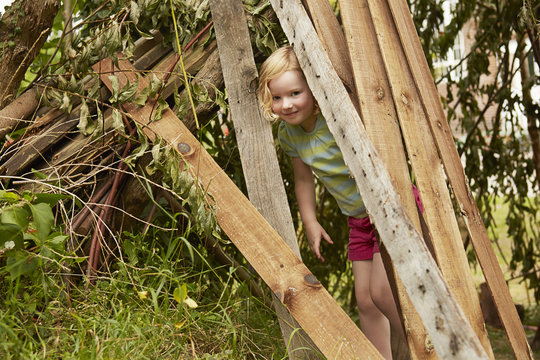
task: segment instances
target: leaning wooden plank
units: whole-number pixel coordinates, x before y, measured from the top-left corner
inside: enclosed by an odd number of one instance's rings
[[[223,75],[238,145],[244,175],[250,201],[285,241],[294,253],[301,259],[300,252],[274,145],[271,124],[262,117],[256,94],[258,73],[254,60],[249,33],[241,0],[211,0],[210,4]],[[299,327],[278,298],[274,297],[273,301],[285,343],[289,345],[291,359],[317,359],[318,355],[313,344],[309,342],[306,333],[294,330]]]
[[[533,355],[528,344],[524,330],[516,310],[500,267],[492,247],[480,213],[470,189],[445,115],[440,102],[438,92],[433,81],[406,2],[402,0],[389,0],[390,8],[417,88],[428,119],[433,136],[451,186],[464,219],[479,262],[484,274],[489,289],[495,303],[513,351],[517,359],[532,359]]]
[[[148,103],[145,107],[139,108],[134,105],[126,105],[125,108],[143,129],[150,139],[160,138],[180,152],[180,156],[188,163],[193,175],[198,177],[217,204],[217,218],[221,227],[274,293],[289,310],[299,324],[307,333],[321,352],[329,359],[381,359],[382,357],[352,321],[288,246],[268,223],[200,144],[193,135],[169,109],[165,110],[161,121],[152,121],[152,104]],[[128,61],[120,59],[119,65],[123,71],[118,72],[120,87],[128,81],[135,83],[136,72]],[[93,65],[94,72],[100,68],[105,74],[100,77],[107,86],[111,86],[108,76],[113,70],[112,60],[103,60],[100,65]],[[139,84],[141,90],[147,83],[147,79],[140,79]]]
[[[393,187],[388,173],[367,136],[360,119],[320,43],[308,17],[298,0],[270,0],[271,3],[290,42],[294,47],[310,87],[355,179],[366,205],[397,270],[417,311],[421,317],[439,356],[445,359],[489,359],[471,326],[443,280],[442,275],[419,234],[404,211],[398,196]]]
[[[356,106],[356,94],[354,81],[352,73],[352,66],[344,36],[337,18],[334,14],[331,4],[328,0],[302,0],[303,3],[311,19],[318,34],[324,49],[325,49],[338,75],[353,98],[353,102]]]
[[[340,0],[339,2],[344,30],[354,72],[354,77],[360,105],[360,113],[368,136],[377,150],[390,175],[393,184],[396,189],[415,228],[420,231],[421,227],[415,201],[411,187],[411,181],[397,116],[394,106],[390,88],[371,17],[365,0]],[[403,317],[412,359],[436,359],[436,353],[427,337],[427,333],[402,284],[397,280],[401,312]]]
[[[367,0],[369,9],[381,52],[383,61],[390,83],[391,90],[410,160],[425,210],[424,217],[429,228],[436,260],[450,290],[465,313],[488,355],[493,359],[493,354],[485,326],[476,289],[471,274],[458,225],[440,159],[431,134],[426,116],[423,109],[394,25],[388,4],[384,1],[376,0]]]

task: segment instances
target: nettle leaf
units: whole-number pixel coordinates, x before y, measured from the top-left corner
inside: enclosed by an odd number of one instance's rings
[[[22,229],[27,227],[30,221],[30,214],[26,207],[13,206],[8,208],[3,208],[1,216],[1,222],[4,224],[14,224]]]
[[[36,236],[40,241],[44,241],[50,233],[54,222],[54,215],[51,208],[48,204],[42,203],[36,204],[29,204],[30,209],[32,213],[33,219],[33,224],[36,231]]]

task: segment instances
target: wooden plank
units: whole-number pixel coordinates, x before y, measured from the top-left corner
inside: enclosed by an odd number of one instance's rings
[[[425,209],[424,216],[432,238],[433,247],[438,265],[448,286],[468,318],[474,330],[488,355],[493,359],[493,354],[486,331],[477,293],[470,271],[461,236],[441,163],[421,103],[396,31],[388,5],[385,1],[375,0],[367,0],[386,71],[390,82],[391,90],[413,171]]]
[[[455,300],[444,281],[442,275],[419,234],[404,211],[398,196],[393,187],[388,173],[367,136],[360,119],[320,43],[308,17],[298,0],[270,0],[284,31],[294,48],[309,85],[354,177],[372,218],[407,290],[408,294],[422,319],[440,358],[465,359],[488,359],[487,355],[460,307]]]
[[[428,118],[430,127],[452,189],[456,198],[461,213],[466,223],[469,235],[485,277],[489,289],[508,337],[512,349],[517,359],[532,359],[533,355],[528,344],[525,333],[495,254],[478,208],[468,185],[458,152],[454,143],[452,134],[440,102],[438,92],[434,83],[411,17],[406,1],[402,0],[389,0],[390,9],[417,88],[423,105]]]
[[[417,230],[422,231],[414,197],[411,188],[411,181],[397,116],[394,106],[390,88],[371,17],[365,0],[340,0],[341,17],[354,72],[354,77],[360,105],[360,113],[368,136],[373,143],[390,175],[392,182],[398,193],[412,222]],[[397,283],[401,312],[404,319],[405,327],[412,359],[435,359],[436,355],[427,338],[427,333],[402,284],[397,277]]]
[[[160,138],[176,150],[182,149],[181,156],[188,163],[193,175],[197,177],[217,204],[217,219],[221,227],[275,294],[289,310],[299,324],[308,334],[320,351],[329,359],[381,359],[381,356],[352,321],[294,253],[211,157],[193,135],[173,113],[170,109],[164,111],[162,121],[151,121],[152,111],[152,104],[148,102],[145,107],[139,108],[134,105],[127,105],[126,109],[141,126],[150,139]],[[118,73],[120,86],[124,85],[128,79],[132,84],[136,78],[136,72],[128,61],[122,59],[118,62],[122,70]],[[113,70],[112,60],[106,60],[93,66],[94,72],[101,68],[103,82],[110,88],[110,81],[107,75]],[[147,83],[147,79],[140,79],[139,84],[141,90]]]
[[[352,65],[344,35],[339,22],[333,12],[332,6],[328,0],[301,0],[308,13],[318,34],[323,47],[326,51],[331,61],[336,72],[344,84],[347,90],[351,94],[355,107],[357,104],[355,86],[352,70]]]
[[[271,125],[262,115],[256,94],[258,73],[255,63],[247,24],[241,0],[211,0],[210,4],[223,75],[235,130],[244,175],[250,201],[284,240],[294,253],[301,259],[300,252],[275,149]],[[285,344],[290,350],[289,357],[293,359],[317,359],[318,355],[314,344],[310,342],[304,331],[295,331],[299,326],[278,298],[274,297],[273,302],[279,321]]]

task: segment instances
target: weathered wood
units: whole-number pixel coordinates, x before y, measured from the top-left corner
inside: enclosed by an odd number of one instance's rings
[[[374,0],[367,0],[383,60],[390,84],[391,92],[397,112],[412,168],[425,209],[424,216],[432,238],[433,247],[438,265],[450,290],[460,305],[488,355],[493,359],[493,354],[484,324],[477,292],[471,274],[453,207],[442,166],[421,103],[396,31],[388,5],[386,1]]]
[[[346,314],[282,239],[205,150],[193,135],[173,113],[170,109],[164,111],[162,120],[151,122],[152,104],[148,103],[145,107],[139,108],[134,105],[126,105],[126,109],[139,124],[150,139],[161,138],[174,149],[182,149],[181,156],[188,163],[193,175],[198,177],[204,188],[211,196],[217,204],[217,220],[221,227],[273,292],[287,307],[301,327],[306,331],[324,356],[331,359],[381,359],[380,355]],[[119,65],[123,71],[118,73],[120,86],[124,85],[128,77],[132,84],[136,77],[134,70],[126,60],[120,59]],[[94,66],[94,72],[101,68],[103,82],[110,88],[110,81],[107,74],[113,70],[112,60],[104,60],[100,66]],[[144,79],[139,79],[139,91],[148,82]]]
[[[402,0],[389,0],[390,9],[408,62],[424,109],[450,184],[456,198],[461,213],[466,223],[468,232],[489,289],[492,295],[508,337],[513,351],[517,359],[533,359],[524,330],[514,305],[506,283],[490,241],[481,216],[469,187],[452,135],[439,99],[438,93],[432,78],[406,2]]]
[[[421,228],[415,200],[411,188],[411,181],[397,116],[394,105],[389,84],[371,17],[365,0],[339,0],[343,25],[354,72],[354,77],[360,105],[360,113],[368,136],[373,143],[390,174],[391,180],[405,207],[406,211],[415,227],[419,232]],[[412,359],[424,359],[437,358],[435,353],[427,338],[427,333],[402,284],[397,277],[397,285],[401,312],[404,319],[405,327]]]
[[[284,240],[294,253],[301,259],[295,231],[275,150],[271,126],[262,116],[256,94],[258,73],[254,60],[248,29],[241,0],[211,0],[210,3],[222,69],[237,140],[245,180],[250,201]],[[295,331],[298,325],[279,299],[274,297],[273,301],[280,325],[285,345],[290,347],[289,359],[318,359],[314,344],[302,340],[309,339],[303,331]]]
[[[389,175],[368,138],[343,85],[333,69],[301,4],[295,0],[270,0],[283,29],[294,48],[309,85],[354,177],[372,218],[413,303],[422,319],[440,358],[467,359],[489,359],[461,309],[447,287],[441,273],[418,232],[406,214],[392,185]]]
[[[353,104],[357,105],[355,85],[352,70],[352,66],[343,32],[337,19],[333,12],[332,6],[328,0],[301,0],[312,21],[321,41],[323,47],[326,51],[331,61],[336,72],[344,84],[346,88],[351,95],[353,100]]]

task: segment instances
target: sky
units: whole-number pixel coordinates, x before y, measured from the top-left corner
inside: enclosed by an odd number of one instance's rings
[[[2,14],[6,11],[4,11],[4,7],[9,5],[14,1],[12,0],[0,0],[0,11]]]

